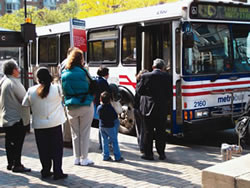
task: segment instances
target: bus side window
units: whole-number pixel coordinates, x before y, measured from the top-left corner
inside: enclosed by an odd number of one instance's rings
[[[39,63],[52,64],[57,64],[58,60],[58,52],[57,54],[58,45],[57,47],[58,41],[57,43],[58,39],[57,36],[50,36],[48,37],[43,37],[39,38]]]
[[[136,64],[136,25],[130,25],[128,26],[124,26],[122,30],[122,63],[127,65],[130,64],[130,65],[133,64],[133,65]]]
[[[110,29],[109,27],[109,29],[97,31],[89,31],[88,36],[88,49],[87,54],[88,60],[87,60],[90,66],[96,64],[117,64],[118,62],[118,46],[119,30],[117,29]]]
[[[70,35],[68,34],[62,34],[60,37],[60,46],[61,44],[60,53],[60,62],[61,62],[66,58],[68,49],[70,46]]]

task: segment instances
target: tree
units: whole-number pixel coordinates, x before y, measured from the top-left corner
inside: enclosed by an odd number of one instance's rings
[[[41,26],[58,23],[62,22],[69,21],[70,18],[74,18],[79,10],[79,6],[76,1],[70,1],[70,2],[66,4],[62,4],[55,10],[49,10],[46,8],[36,10],[32,8],[27,9],[28,16],[32,19],[32,23],[36,24],[36,26]],[[25,22],[24,15],[24,9],[20,9],[11,14],[5,14],[4,16],[0,17],[0,27],[7,28],[13,30],[20,31],[21,27],[20,23],[21,24]]]
[[[140,8],[154,5],[158,4],[162,4],[164,3],[178,1],[176,0],[140,0],[142,1],[134,0],[77,0],[79,5],[80,5],[80,10],[77,15],[77,18],[81,18],[80,19],[84,18],[89,17],[106,14],[123,11],[131,9]]]
[[[81,19],[89,17],[118,12],[127,10],[132,9],[145,7],[160,4],[177,1],[178,0],[118,0],[71,0],[66,4],[62,4],[55,10],[49,10],[45,8],[38,10],[33,9],[35,8],[30,8],[26,11],[31,18],[33,23],[37,26],[41,26],[63,22],[68,21],[72,18],[76,18]],[[21,9],[11,14],[6,14],[0,18],[0,27],[7,28],[13,30],[20,31],[21,27],[20,24],[25,23],[24,16],[24,9]]]

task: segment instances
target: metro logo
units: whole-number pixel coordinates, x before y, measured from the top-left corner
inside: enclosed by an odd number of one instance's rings
[[[232,97],[233,96],[228,95],[224,97],[218,97],[218,103],[223,103],[230,102]],[[233,97],[233,101],[242,101],[244,99],[244,95],[242,94],[240,95],[234,95]]]

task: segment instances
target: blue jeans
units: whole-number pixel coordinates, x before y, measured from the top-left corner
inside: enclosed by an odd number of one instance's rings
[[[115,119],[117,120],[114,120],[114,124],[115,124],[114,128],[116,129],[116,134],[118,135],[120,124],[120,123],[119,119]],[[101,131],[99,126],[99,132],[98,136],[99,140],[99,148],[102,150],[103,147],[102,146]],[[109,139],[109,144],[111,144],[111,142]]]
[[[114,121],[115,125],[113,128],[108,128],[100,127],[100,131],[102,143],[103,153],[103,159],[105,160],[109,159],[110,155],[109,148],[109,142],[112,143],[115,160],[119,160],[121,158],[121,154],[118,142],[118,132],[120,123],[118,119]]]

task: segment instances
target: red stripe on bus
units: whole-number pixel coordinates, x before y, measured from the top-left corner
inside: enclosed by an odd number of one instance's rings
[[[136,86],[136,83],[131,81],[127,75],[119,75],[119,79],[124,79],[128,80],[124,82],[125,81],[121,82],[120,80],[119,84],[122,85],[127,85],[132,86],[135,90]]]
[[[206,84],[194,85],[182,85],[182,89],[196,89],[200,88],[213,87],[229,86],[236,85],[246,84],[250,84],[250,81],[239,81],[235,82],[221,83],[219,83]]]
[[[228,89],[216,90],[208,91],[198,92],[186,93],[182,93],[182,96],[199,96],[203,95],[218,94],[224,94],[232,92],[237,92],[250,91],[250,87],[246,87],[248,88],[242,88]],[[175,96],[176,96],[176,93],[172,94]]]
[[[206,95],[210,95],[211,93],[211,91],[205,91],[203,92],[189,93],[182,93],[182,96],[197,96]]]

